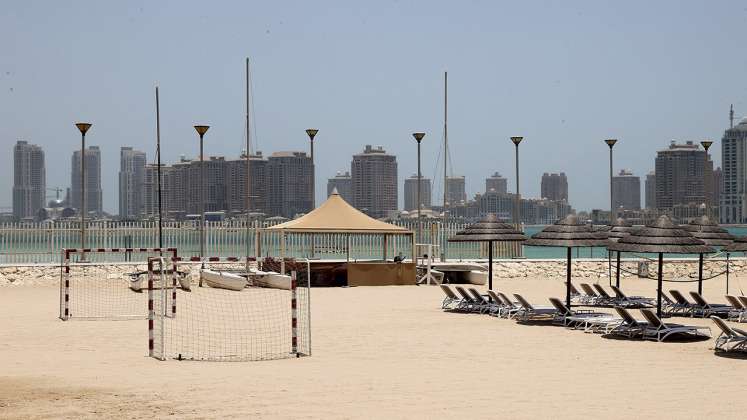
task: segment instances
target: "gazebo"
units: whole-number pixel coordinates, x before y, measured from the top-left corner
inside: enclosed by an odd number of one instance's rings
[[[567,248],[566,291],[566,305],[571,308],[571,273],[572,269],[571,264],[573,247],[590,247],[599,246],[604,247],[607,243],[607,231],[603,231],[595,230],[591,224],[581,223],[575,215],[570,215],[565,218],[547,227],[534,235],[523,244],[530,246],[539,246],[562,247]]]
[[[613,242],[617,242],[621,238],[628,235],[635,229],[632,224],[623,218],[617,218],[610,230],[607,231],[608,241]],[[616,254],[616,286],[619,287],[620,285],[620,260],[621,256],[619,251]]]
[[[700,218],[692,221],[688,224],[682,227],[693,235],[692,236],[701,240],[707,245],[714,247],[724,247],[730,245],[734,241],[735,237],[726,230],[708,218],[709,217],[705,215]],[[698,293],[702,293],[703,269],[703,253],[699,253],[698,283]]]
[[[689,232],[674,224],[668,216],[663,215],[658,218],[656,222],[643,228],[636,229],[628,235],[621,238],[616,242],[610,242],[607,249],[620,252],[651,253],[658,253],[658,274],[657,297],[657,315],[661,317],[661,310],[663,274],[663,253],[686,254],[698,254],[714,252],[713,248],[707,245],[703,241],[692,236]]]
[[[747,254],[747,237],[743,236],[737,236],[731,244],[726,246],[722,249],[726,254],[726,293],[729,294],[729,286],[730,264],[730,253],[735,252],[742,252]]]
[[[280,233],[280,257],[284,260],[286,248],[286,234],[306,234],[310,235],[323,234],[345,234],[349,239],[349,235],[379,235],[383,238],[382,255],[383,259],[387,260],[387,244],[390,236],[401,235],[410,237],[410,244],[414,262],[414,233],[407,229],[369,217],[346,202],[335,189],[325,202],[315,209],[302,217],[263,229],[261,233]],[[349,242],[348,242],[347,260],[350,261]]]
[[[512,225],[501,222],[494,214],[490,214],[480,221],[470,225],[463,230],[458,232],[447,240],[450,242],[488,242],[488,288],[492,290],[492,276],[493,270],[492,266],[493,258],[493,242],[511,241],[512,242],[522,242],[527,240],[526,236]]]

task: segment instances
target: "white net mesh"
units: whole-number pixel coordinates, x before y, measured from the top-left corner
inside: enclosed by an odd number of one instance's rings
[[[160,287],[162,283],[173,284],[169,278],[154,276],[154,287],[152,291],[153,307],[150,329],[150,355],[161,360],[245,361],[278,359],[310,354],[308,263],[295,262],[297,285],[294,292],[290,287],[290,279],[277,275],[258,276],[256,269],[252,268],[247,276],[246,265],[241,262],[208,262],[205,267],[215,277],[211,279],[205,274],[200,275],[200,265],[192,265],[191,292],[181,288],[172,289]],[[176,291],[176,315],[170,318],[171,294]],[[240,282],[242,290],[229,290],[221,287],[232,282]],[[294,348],[293,329],[294,316],[296,326],[297,342]],[[296,297],[296,309],[291,308],[294,293]],[[197,286],[201,277],[204,281],[203,287]],[[179,271],[189,271],[180,267],[186,263],[179,263]]]
[[[160,251],[91,250],[85,253],[85,262],[81,261],[83,256],[81,252],[71,251],[64,253],[61,268],[60,295],[60,318],[64,320],[94,320],[145,319],[147,315],[147,263],[134,263],[128,261],[147,261],[148,257],[160,256]],[[165,253],[168,257],[174,254],[170,251]]]

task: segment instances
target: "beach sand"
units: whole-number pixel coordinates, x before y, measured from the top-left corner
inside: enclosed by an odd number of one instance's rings
[[[596,335],[550,326],[529,326],[484,315],[448,313],[438,309],[443,296],[437,287],[421,286],[334,288],[312,290],[312,357],[260,362],[197,362],[159,361],[147,357],[147,321],[61,321],[57,319],[59,298],[57,286],[17,286],[0,288],[0,418],[7,418],[367,418],[673,418],[744,418],[747,408],[744,383],[747,359],[719,357],[713,354],[713,341],[662,343],[606,339]],[[547,296],[565,296],[562,279],[521,279],[496,281],[494,288],[510,293],[519,292],[538,305],[548,305]],[[626,279],[622,287],[630,294],[654,296],[655,282]],[[706,282],[706,298],[723,303],[723,283]],[[674,318],[674,322],[712,326],[710,320]],[[696,287],[694,283],[676,285],[685,291]]]

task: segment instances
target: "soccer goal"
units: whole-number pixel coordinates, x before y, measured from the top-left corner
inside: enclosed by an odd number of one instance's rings
[[[176,248],[109,248],[105,249],[62,249],[60,284],[59,318],[63,320],[110,320],[145,319],[148,315],[147,307],[146,278],[149,274],[148,263],[149,258],[165,256],[169,262],[178,257]],[[176,275],[170,275],[175,269],[175,263],[170,268],[160,267],[164,273],[169,273],[169,279],[177,279]],[[160,286],[173,288],[177,285],[174,283],[169,286]]]
[[[258,271],[255,261],[210,258],[203,261],[178,261],[176,270],[191,271],[193,275],[191,289],[162,287],[158,282],[174,283],[166,277],[148,276],[154,282],[149,289],[149,356],[162,360],[233,361],[251,361],[301,357],[311,355],[310,312],[310,269],[308,261],[293,260],[286,263],[287,274]],[[175,316],[169,316],[169,304],[176,302]],[[169,261],[157,261],[152,268],[157,271],[159,265]],[[199,287],[195,272],[203,284]],[[169,295],[172,291],[176,294],[173,298]]]

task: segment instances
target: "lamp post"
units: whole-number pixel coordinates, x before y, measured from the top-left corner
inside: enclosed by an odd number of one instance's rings
[[[417,243],[422,241],[421,234],[422,236],[421,221],[421,209],[422,205],[421,200],[421,183],[422,179],[421,170],[421,142],[425,135],[425,133],[421,132],[417,132],[412,134],[412,135],[417,143]]]
[[[195,125],[194,127],[198,134],[200,139],[200,212],[201,216],[200,223],[200,257],[203,262],[203,268],[204,266],[205,244],[205,199],[204,195],[205,191],[204,176],[204,166],[203,143],[204,134],[209,130],[209,126],[205,125]]]
[[[81,188],[81,207],[80,211],[81,221],[81,247],[83,250],[81,258],[85,262],[85,246],[86,222],[85,218],[86,210],[86,195],[85,158],[85,137],[86,133],[90,128],[92,124],[88,123],[75,123],[81,134]]]
[[[513,221],[517,228],[519,227],[520,223],[520,201],[519,178],[519,144],[524,138],[520,136],[512,136],[511,140],[515,146],[515,158],[516,180],[516,187],[515,204]]]
[[[614,206],[613,193],[613,147],[616,143],[618,139],[607,139],[603,141],[609,146],[610,156],[610,163],[609,167],[610,179],[610,216],[609,225],[612,226],[616,218]]]
[[[708,151],[710,147],[713,143],[713,141],[706,140],[701,142],[701,144],[705,150],[706,154],[704,161],[704,168],[703,166],[704,174],[703,173],[704,181],[704,192],[706,191],[706,187],[705,183],[707,182],[706,174],[706,170],[708,157]],[[714,195],[714,191],[711,191],[710,197],[706,197],[706,210],[705,214],[710,220],[711,216],[711,201]],[[714,187],[712,182],[711,188]]]
[[[315,208],[315,182],[314,149],[314,139],[319,130],[317,129],[307,129],[306,132],[310,140],[310,153],[312,165],[312,175],[311,179],[312,183],[312,209]]]

